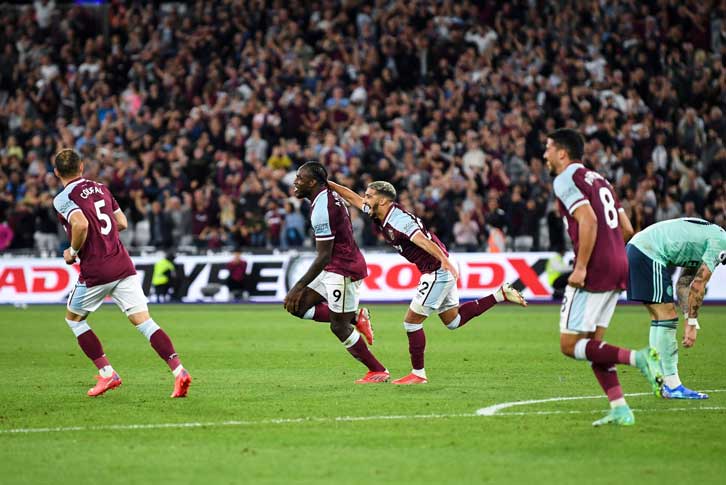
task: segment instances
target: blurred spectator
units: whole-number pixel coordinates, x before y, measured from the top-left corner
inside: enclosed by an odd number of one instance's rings
[[[306,222],[302,215],[290,201],[285,204],[285,212],[283,224],[283,248],[301,247],[304,241],[305,227]],[[356,227],[356,219],[361,220],[356,211],[351,211],[351,221],[353,225],[354,238],[357,232],[362,231],[362,226]]]
[[[454,230],[453,228],[456,246],[462,250],[469,251],[475,251],[478,249],[479,243],[478,237],[481,232],[477,223],[471,219],[471,215],[467,212],[463,210],[459,212],[459,220],[454,225]]]
[[[681,206],[678,202],[673,200],[672,196],[667,192],[660,202],[656,214],[656,222],[660,222],[664,220],[672,219],[680,217],[683,213]]]
[[[226,265],[229,275],[226,281],[226,284],[229,290],[231,299],[238,300],[243,299],[246,292],[245,279],[246,275],[247,263],[241,256],[240,252],[234,252],[232,260]]]
[[[292,160],[284,150],[282,146],[278,145],[273,148],[272,154],[267,161],[267,166],[273,169],[286,170],[290,168],[292,164]]]
[[[40,203],[36,206],[35,213],[35,224],[36,230],[34,237],[37,249],[41,251],[54,253],[58,252],[60,243],[58,235],[58,227],[57,214],[53,205],[53,200],[50,193],[43,193],[40,197]]]
[[[161,259],[154,264],[151,284],[153,287],[157,302],[168,302],[172,300],[180,300],[178,292],[179,280],[174,263],[174,253],[166,253]]]
[[[713,218],[721,213],[721,183],[711,183],[714,174],[726,175],[726,120],[722,112],[726,99],[726,7],[723,2],[684,0],[675,8],[668,2],[613,2],[541,1],[529,9],[520,2],[426,2],[425,7],[400,0],[385,2],[292,2],[280,8],[259,8],[256,2],[109,3],[109,29],[106,33],[82,5],[39,0],[30,7],[9,5],[3,12],[0,73],[0,212],[14,232],[14,251],[41,246],[34,234],[50,235],[50,221],[38,211],[46,198],[59,192],[50,161],[59,146],[73,146],[83,154],[87,176],[108,184],[131,222],[125,239],[132,247],[196,244],[203,249],[228,245],[293,247],[297,240],[284,234],[290,226],[305,233],[308,203],[279,215],[294,222],[266,225],[265,216],[273,199],[280,206],[289,193],[295,170],[308,159],[324,162],[332,177],[359,190],[372,180],[387,179],[446,244],[457,243],[450,215],[464,207],[478,227],[477,239],[497,249],[539,249],[543,241],[560,241],[560,230],[549,211],[546,226],[539,221],[552,201],[551,178],[540,161],[548,132],[560,126],[578,127],[588,139],[583,161],[608,178],[638,229],[660,218],[691,213]],[[362,242],[376,243],[365,230]],[[303,215],[303,230],[295,217]]]
[[[186,246],[192,243],[192,214],[190,209],[185,200],[184,206],[179,197],[173,196],[167,199],[165,211],[170,222],[171,228],[172,241],[177,245]]]
[[[14,234],[12,229],[6,221],[2,221],[0,224],[0,251],[4,251],[9,248],[13,240]]]
[[[268,203],[268,209],[264,216],[267,228],[267,240],[268,244],[274,247],[280,247],[284,221],[286,212],[285,209],[280,208],[275,200]]]
[[[148,213],[149,227],[151,237],[149,244],[156,247],[163,248],[168,248],[172,246],[172,223],[167,213],[163,211],[161,202],[157,201],[152,201],[150,209]]]

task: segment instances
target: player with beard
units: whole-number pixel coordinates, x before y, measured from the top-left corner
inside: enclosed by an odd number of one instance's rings
[[[438,313],[440,320],[451,330],[459,329],[472,319],[484,313],[498,303],[507,301],[526,306],[526,302],[519,292],[506,283],[494,293],[483,298],[460,305],[456,282],[459,273],[450,260],[446,247],[437,237],[426,229],[418,217],[408,212],[395,202],[397,193],[393,185],[385,181],[375,181],[368,185],[364,197],[339,184],[329,181],[328,186],[343,197],[347,202],[370,216],[388,244],[395,248],[402,256],[415,265],[421,273],[415,296],[405,316],[403,325],[407,333],[412,367],[411,373],[392,382],[399,385],[424,384],[428,382],[424,364],[424,354],[426,343],[423,322],[433,313]]]
[[[578,132],[571,129],[560,129],[548,134],[544,156],[549,170],[555,177],[553,185],[556,197],[576,254],[574,269],[568,279],[560,315],[560,347],[563,354],[574,359],[590,361],[594,373],[610,402],[611,410],[606,416],[592,423],[594,427],[609,424],[632,426],[635,421],[632,411],[626,403],[616,370],[616,364],[637,366],[648,380],[655,395],[659,397],[662,378],[658,354],[655,349],[647,348],[635,351],[607,344],[603,339],[621,293],[626,287],[628,275],[628,263],[624,244],[633,234],[632,226],[608,182],[598,173],[588,169],[580,162],[584,149],[584,139]]]

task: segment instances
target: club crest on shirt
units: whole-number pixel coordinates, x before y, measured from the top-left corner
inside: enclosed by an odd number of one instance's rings
[[[392,230],[394,229],[388,229],[388,232],[390,239],[394,239],[395,235],[394,231]]]

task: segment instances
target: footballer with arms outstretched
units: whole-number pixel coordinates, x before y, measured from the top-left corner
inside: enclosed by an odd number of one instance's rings
[[[683,342],[684,347],[693,347],[697,336],[699,311],[704,298],[706,285],[716,267],[726,263],[726,231],[720,226],[698,218],[681,218],[659,222],[648,227],[634,236],[626,247],[630,270],[629,275],[628,296],[630,300],[643,302],[651,316],[650,343],[660,354],[664,378],[662,397],[672,399],[707,399],[709,395],[685,387],[680,380],[678,369],[678,346],[676,334],[678,320],[672,284],[673,271],[677,267],[683,267],[677,283],[677,294],[680,306],[686,318]]]
[[[63,253],[64,261],[70,265],[80,258],[80,272],[78,280],[68,299],[66,321],[83,351],[99,370],[96,385],[87,392],[89,396],[95,397],[121,385],[121,378],[111,365],[99,340],[88,324],[87,316],[98,309],[106,297],[110,296],[140,333],[144,335],[161,358],[167,363],[175,378],[175,383],[171,398],[186,397],[192,378],[183,366],[168,335],[151,318],[141,284],[132,261],[119,238],[119,232],[127,228],[127,220],[110,191],[105,185],[82,177],[84,167],[80,155],[72,149],[63,149],[54,158],[54,172],[65,188],[54,198],[54,206],[68,234],[70,245]]]
[[[375,181],[368,185],[364,197],[337,183],[329,181],[328,185],[349,203],[370,216],[383,235],[386,242],[397,250],[406,259],[417,266],[421,274],[416,293],[404,319],[404,327],[407,333],[412,367],[412,373],[393,381],[393,384],[423,384],[428,382],[424,364],[424,353],[426,341],[422,323],[435,311],[443,323],[451,330],[460,328],[473,318],[485,312],[497,303],[507,300],[526,307],[526,302],[517,290],[506,283],[493,294],[477,300],[460,305],[456,283],[458,272],[450,260],[446,248],[436,236],[428,231],[417,217],[408,212],[395,202],[397,193],[393,185],[385,181]]]
[[[358,311],[360,286],[367,273],[366,263],[353,237],[351,220],[347,209],[341,198],[327,188],[327,171],[319,162],[307,162],[299,168],[293,185],[296,197],[312,201],[310,217],[316,243],[317,255],[307,271],[289,291],[284,300],[284,309],[299,318],[330,322],[330,329],[352,356],[364,364],[369,369],[364,377],[355,381],[359,384],[366,384],[388,382],[390,375],[386,368],[374,357],[361,337],[362,332],[372,344],[372,332],[367,314]],[[358,317],[356,326],[356,312]]]
[[[657,351],[649,348],[635,351],[607,344],[603,339],[615,309],[620,293],[625,289],[628,276],[628,265],[624,243],[633,233],[632,226],[608,182],[599,174],[586,168],[580,161],[584,148],[584,139],[576,130],[560,129],[548,134],[544,157],[548,167],[554,177],[554,191],[576,254],[574,269],[568,280],[560,315],[560,347],[563,354],[578,360],[588,360],[597,379],[610,401],[611,411],[604,417],[592,423],[595,427],[606,424],[631,425],[636,421],[625,400],[616,371],[616,364],[637,366],[650,383],[653,393],[658,397],[662,380]]]

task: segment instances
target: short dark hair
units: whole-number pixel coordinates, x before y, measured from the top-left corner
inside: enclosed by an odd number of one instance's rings
[[[318,162],[313,161],[309,161],[302,165],[299,169],[305,169],[316,181],[322,185],[327,185],[328,177],[327,171],[323,165]]]
[[[54,165],[60,176],[65,177],[76,175],[78,172],[80,167],[81,159],[80,155],[74,150],[66,147],[57,153],[54,159]]]
[[[571,160],[581,160],[584,153],[584,139],[582,135],[575,130],[567,128],[563,128],[554,131],[546,136],[551,139],[557,147],[566,151]]]

